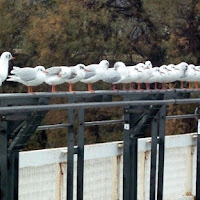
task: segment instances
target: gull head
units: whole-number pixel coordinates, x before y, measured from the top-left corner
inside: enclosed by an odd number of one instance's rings
[[[85,70],[85,65],[83,64],[77,64],[75,67],[79,70]]]
[[[151,69],[152,68],[152,64],[151,61],[146,61],[145,64],[147,67],[147,69]]]
[[[122,67],[123,68],[127,67],[126,66],[123,62],[116,62],[114,65],[114,69],[117,70]]]
[[[36,66],[35,68],[38,72],[42,72],[46,74],[49,73],[45,70],[44,66]]]
[[[106,60],[102,60],[99,64],[103,70],[107,70],[109,67],[109,62]]]
[[[10,52],[5,52],[3,53],[2,53],[0,58],[3,60],[8,60],[8,61],[15,58],[12,56]]]

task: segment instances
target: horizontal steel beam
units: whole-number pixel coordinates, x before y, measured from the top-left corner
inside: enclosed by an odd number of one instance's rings
[[[87,91],[77,91],[75,94],[70,92],[54,92],[56,93],[48,92],[40,92],[32,94],[28,93],[12,93],[0,94],[0,100],[9,99],[17,99],[21,98],[25,99],[30,98],[48,98],[63,97],[67,97],[74,96],[72,97],[79,96],[84,97],[88,96],[101,95],[117,95],[136,94],[156,94],[175,93],[196,93],[200,92],[200,90],[196,89],[168,89],[166,90],[148,90],[136,91],[138,90],[131,91],[127,90],[125,91],[121,90],[117,91],[109,90],[96,90],[94,94]]]
[[[44,130],[52,129],[63,128],[71,126],[71,124],[57,124],[53,125],[44,125],[38,126],[37,130],[39,131]]]
[[[95,102],[77,103],[61,104],[41,105],[34,105],[20,106],[0,107],[0,114],[19,113],[19,112],[36,111],[56,110],[60,110],[72,108],[74,109],[81,108],[91,108],[110,107],[117,107],[129,105],[133,105],[137,106],[142,105],[157,105],[176,104],[183,104],[196,103],[200,103],[200,98],[192,98],[190,99],[180,99],[160,100],[145,100],[127,101],[107,102]]]
[[[196,118],[198,117],[198,115],[192,114],[187,114],[185,115],[178,115],[166,116],[167,121],[168,120],[173,119],[183,119]]]
[[[120,120],[106,120],[98,121],[86,122],[85,121],[84,126],[89,126],[100,125],[115,124],[119,124],[124,123],[124,120],[122,119]]]

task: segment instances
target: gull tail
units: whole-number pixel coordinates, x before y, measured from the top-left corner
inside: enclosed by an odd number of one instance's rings
[[[10,78],[6,79],[6,81],[20,82],[21,82],[20,78],[16,76],[12,75],[7,76]]]
[[[13,66],[13,71],[12,69],[10,73],[12,74],[15,74],[20,68],[21,67]]]

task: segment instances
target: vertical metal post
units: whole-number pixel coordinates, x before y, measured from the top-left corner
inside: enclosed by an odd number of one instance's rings
[[[162,200],[163,198],[163,188],[164,170],[164,165],[165,147],[165,133],[166,115],[166,105],[163,105],[160,110],[159,113],[159,152],[158,169],[158,183],[157,194],[157,198],[158,200]]]
[[[195,114],[199,115],[198,116],[198,125],[197,134],[198,132],[197,137],[197,156],[196,171],[196,198],[197,200],[200,199],[200,107],[198,107],[197,109],[196,107]]]
[[[74,168],[74,109],[70,109],[72,108],[68,109],[68,122],[72,125],[68,127],[68,145],[67,162],[67,200],[73,200],[73,186],[74,180],[73,182]],[[70,103],[72,103],[73,99],[69,99]]]
[[[18,184],[19,178],[19,151],[17,150],[14,150],[10,151],[8,155],[9,155],[8,162],[8,183],[9,187],[8,198],[10,200],[18,200],[18,188],[19,182]]]
[[[78,115],[79,124],[78,131],[78,155],[77,166],[77,200],[83,200],[83,186],[84,168],[84,109],[80,109]]]
[[[123,200],[130,200],[130,141],[131,143],[130,134],[130,119],[129,106],[128,106],[123,109],[125,109],[124,114],[124,122],[125,120],[124,129],[124,135],[123,140],[124,140],[123,157]]]
[[[158,115],[156,115],[153,120],[152,122],[151,133],[151,139],[152,137],[151,146],[151,162],[150,179],[150,200],[155,200],[155,196],[156,182],[156,171],[157,165],[156,167],[157,159],[157,143],[158,139],[157,141],[158,131]]]
[[[8,137],[7,133],[8,129],[8,123],[5,119],[5,116],[1,116],[0,127],[0,200],[7,200],[8,198],[8,162],[8,150],[7,152],[8,144]],[[7,104],[5,101],[1,101],[1,106],[7,106]]]
[[[130,149],[130,189],[129,187],[130,191],[130,200],[137,200],[137,173],[138,175],[137,171],[137,167],[138,161],[137,163],[138,153],[138,140],[137,136],[134,136],[138,133],[134,133],[133,137],[131,138]]]
[[[0,123],[0,200],[7,200],[8,198],[7,194],[8,194],[8,181],[7,160],[7,148],[8,144],[7,135],[7,122],[3,120]]]

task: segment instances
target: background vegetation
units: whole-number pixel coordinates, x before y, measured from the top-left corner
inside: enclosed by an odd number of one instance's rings
[[[198,65],[200,61],[200,2],[197,0],[168,0],[162,1],[156,0],[152,1],[144,0],[73,0],[28,0],[16,1],[0,0],[0,52],[9,51],[13,53],[17,58],[11,66],[16,65],[21,67],[28,66],[44,65],[47,68],[56,65],[73,65],[79,63],[89,64],[98,62],[103,59],[109,59],[111,66],[115,62],[120,60],[128,64],[133,64],[147,60],[151,60],[154,66],[159,66],[163,64],[178,63],[182,61]],[[32,149],[62,146],[66,145],[65,139],[67,130],[62,130],[41,132],[34,135],[27,148]],[[122,136],[120,126],[112,126],[110,127],[91,127],[86,130],[86,143],[102,142],[116,140],[120,140]],[[195,131],[196,123],[194,120],[180,121],[175,120],[168,122],[167,129],[167,134],[180,134],[190,131]],[[86,116],[86,120],[96,119],[97,120],[119,118],[121,114],[120,110],[112,109],[105,109],[99,110],[93,109],[88,112]],[[59,112],[49,112],[43,123],[46,124],[61,123],[67,121],[67,113],[63,111]],[[3,87],[1,88],[2,92],[26,92],[26,87],[15,83],[4,83]],[[171,106],[167,109],[169,114],[193,113],[195,106],[188,105],[184,107],[175,107]],[[95,85],[95,89],[108,89],[110,85],[100,82]],[[76,84],[74,89],[81,90],[86,90],[86,84]],[[47,85],[43,85],[37,88],[38,91],[47,91],[51,89]],[[59,90],[66,90],[68,85],[64,84],[58,87]],[[58,101],[62,102],[65,100],[61,99]]]

